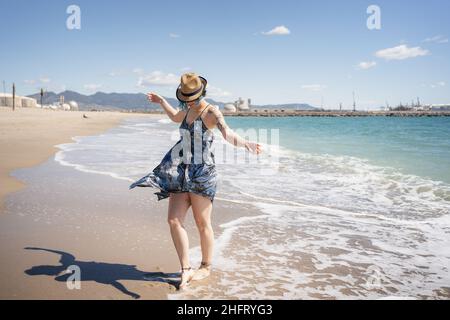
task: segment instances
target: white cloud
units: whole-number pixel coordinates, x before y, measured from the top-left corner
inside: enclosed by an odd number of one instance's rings
[[[312,91],[314,92],[318,92],[323,90],[327,88],[327,86],[318,84],[311,84],[309,85],[303,85],[300,87],[304,90]]]
[[[170,73],[167,74],[159,71],[155,71],[151,73],[150,74],[139,77],[138,82],[138,87],[157,86],[169,86],[178,85],[180,80],[180,77],[174,74]]]
[[[424,40],[422,41],[425,42],[429,42],[441,44],[450,42],[449,41],[447,37],[446,39],[445,37],[441,35],[436,35],[438,36],[431,37]]]
[[[85,89],[89,91],[96,91],[102,87],[102,85],[100,84],[86,84],[84,85],[84,89]]]
[[[441,81],[434,84],[431,84],[430,87],[434,89],[434,88],[445,87],[446,85],[447,84],[443,81]]]
[[[138,80],[137,87],[145,87],[158,86],[171,88],[175,89],[179,85],[180,81],[180,76],[172,73],[164,73],[160,71],[155,71],[147,75],[140,76]],[[217,98],[221,98],[230,97],[232,93],[217,87],[208,84],[207,89],[207,95],[211,97]],[[191,69],[189,68],[183,68],[186,71]]]
[[[399,46],[391,48],[380,50],[375,53],[375,56],[387,60],[403,60],[416,57],[429,55],[430,51],[423,49],[420,47],[413,47],[411,48],[406,45],[399,45]]]
[[[29,79],[22,81],[27,85],[34,85],[39,83],[43,85],[44,84],[49,84],[51,81],[51,79],[47,77],[42,77],[37,80],[33,79]]]
[[[283,26],[278,26],[267,32],[262,32],[262,34],[267,36],[278,35],[288,35],[290,34],[290,30],[287,27]]]
[[[113,77],[119,76],[118,75],[118,73],[113,71],[113,72],[108,73],[108,76]]]
[[[172,38],[179,38],[180,36],[180,35],[173,33],[169,33],[169,37]]]
[[[215,87],[210,85],[208,85],[207,88],[207,96],[209,96],[217,98],[222,98],[229,97],[233,94],[220,88]]]
[[[369,61],[371,62],[360,62],[357,66],[357,68],[361,70],[366,70],[374,67],[378,64],[374,61]]]

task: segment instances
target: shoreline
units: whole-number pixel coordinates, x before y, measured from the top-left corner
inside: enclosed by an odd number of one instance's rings
[[[152,190],[145,188],[129,191],[128,182],[105,175],[85,172],[60,164],[52,158],[37,166],[15,170],[13,175],[26,183],[26,188],[7,196],[5,214],[0,215],[0,256],[3,263],[0,269],[0,299],[113,299],[148,299],[152,300],[183,299],[190,292],[176,291],[179,263],[167,223],[167,201],[157,201]],[[242,217],[242,211],[249,217],[259,215],[259,211],[251,204],[243,205],[217,199],[213,213],[213,224],[217,248],[221,247],[229,232],[222,226]],[[189,209],[185,226],[189,235],[191,264],[195,269],[200,263],[199,249],[200,241],[191,208]],[[66,279],[63,272],[70,265],[79,266],[81,271],[81,290],[69,290],[66,285]],[[223,271],[218,264],[210,279],[192,283],[190,289],[198,290],[209,283],[213,285],[219,281]],[[214,253],[219,262],[220,251]],[[143,280],[144,274],[151,276]]]
[[[3,263],[0,269],[0,298],[5,299],[172,299],[183,299],[184,294],[175,290],[178,278],[173,280],[180,266],[167,227],[167,201],[157,202],[152,190],[145,188],[129,191],[128,182],[105,175],[86,172],[59,163],[53,156],[58,149],[53,145],[45,148],[44,161],[33,165],[13,169],[9,175],[10,179],[21,183],[22,188],[4,196],[5,205],[0,215],[0,256]],[[259,211],[252,204],[242,205],[218,199],[214,209],[213,225],[218,241],[226,230],[221,226],[241,217],[244,210],[246,216],[258,215]],[[186,225],[189,235],[192,267],[200,263],[199,250],[200,240],[190,208]],[[68,290],[64,273],[70,264],[81,268],[81,290]],[[120,122],[121,118],[114,117],[99,127],[75,132],[74,137],[82,134],[98,135]],[[217,270],[209,281],[213,284],[220,279],[221,270]],[[56,112],[56,118],[60,118],[65,112]],[[142,279],[143,274],[151,275],[149,280]],[[28,125],[17,129],[27,131]],[[205,285],[205,281],[198,281],[199,286]],[[134,118],[129,113],[125,118]],[[61,143],[71,142],[69,138]],[[44,116],[48,111],[41,111]],[[68,117],[73,119],[73,112]]]
[[[58,151],[55,145],[71,142],[74,136],[86,136],[98,134],[116,126],[124,119],[136,117],[153,117],[149,115],[124,113],[118,112],[108,112],[60,111],[37,109],[19,108],[14,111],[8,108],[0,108],[0,155],[2,159],[0,166],[0,208],[0,214],[4,208],[4,198],[9,194],[21,190],[25,185],[20,181],[11,176],[12,172],[17,169],[32,167],[44,162]],[[83,118],[84,113],[88,118]]]

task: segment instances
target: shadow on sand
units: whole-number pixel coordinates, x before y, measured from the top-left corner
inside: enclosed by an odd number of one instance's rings
[[[78,261],[72,254],[61,251],[42,248],[26,247],[25,250],[33,250],[49,252],[60,255],[59,265],[44,265],[36,266],[24,271],[28,275],[33,276],[40,275],[55,276],[54,280],[65,283],[72,273],[66,273],[70,266],[78,266],[81,271],[81,281],[94,281],[100,284],[110,285],[125,294],[135,299],[141,298],[138,294],[130,291],[122,284],[118,281],[125,280],[147,281],[167,283],[178,289],[180,273],[146,272],[138,270],[135,265],[118,264],[89,261]]]

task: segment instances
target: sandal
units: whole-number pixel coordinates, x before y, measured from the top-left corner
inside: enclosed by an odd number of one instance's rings
[[[181,271],[181,281],[179,287],[179,289],[181,289],[187,286],[193,278],[195,274],[195,273],[192,267],[187,267],[183,268],[182,266]],[[183,275],[185,274],[188,273],[187,278],[183,283]]]
[[[202,261],[200,267],[196,270],[195,274],[192,280],[201,280],[206,278],[209,277],[209,276],[211,272],[211,263],[203,262]]]
[[[181,268],[182,273],[183,271],[187,271],[192,270],[192,267],[183,267],[185,268]]]

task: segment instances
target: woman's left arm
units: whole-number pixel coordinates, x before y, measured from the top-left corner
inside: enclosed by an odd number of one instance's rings
[[[211,111],[215,118],[215,124],[221,133],[224,139],[229,143],[237,147],[244,147],[251,152],[258,154],[262,153],[262,148],[261,144],[254,142],[249,141],[241,137],[230,128],[225,121],[224,117],[221,111],[216,107],[212,107]]]

